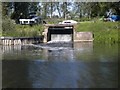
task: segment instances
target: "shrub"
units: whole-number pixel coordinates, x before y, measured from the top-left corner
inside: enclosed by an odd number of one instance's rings
[[[3,17],[2,20],[2,35],[5,36],[13,36],[16,31],[15,26],[13,23],[14,23],[11,19],[6,16],[7,17]]]
[[[28,36],[26,37],[32,36],[30,37],[34,36],[33,37],[41,35],[44,29],[42,24],[38,25],[32,25],[34,26],[26,25],[14,24],[14,20],[13,22],[10,18],[7,17],[3,17],[2,20],[2,29],[3,33],[2,31],[2,36],[8,36],[15,37],[19,37],[23,36],[21,37]]]

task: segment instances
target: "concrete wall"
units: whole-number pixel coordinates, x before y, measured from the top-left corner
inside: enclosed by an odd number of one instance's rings
[[[35,44],[43,42],[43,36],[38,36],[40,37],[0,37],[0,45],[20,45],[31,44]]]
[[[93,35],[93,33],[91,32],[74,32],[74,40],[75,42],[80,41],[93,41],[94,40]]]

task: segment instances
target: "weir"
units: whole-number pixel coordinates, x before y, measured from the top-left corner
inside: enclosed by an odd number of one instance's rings
[[[45,29],[43,33],[44,38],[43,42],[56,41],[73,41],[74,28],[73,25],[59,25],[51,24],[47,24],[46,26],[45,24]]]
[[[73,39],[73,27],[68,26],[66,27],[56,27],[58,26],[54,27],[52,27],[52,26],[48,28],[48,36],[47,41],[72,41]]]
[[[72,24],[46,24],[44,28],[45,28],[43,33],[41,34],[45,37],[44,38],[43,42],[56,41],[72,41],[76,42],[83,41],[93,41],[93,33],[91,32],[76,32],[75,28],[73,27],[76,25]]]

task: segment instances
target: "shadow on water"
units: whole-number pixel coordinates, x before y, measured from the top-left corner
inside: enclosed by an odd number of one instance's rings
[[[3,88],[102,88],[117,88],[118,86],[118,61],[117,63],[118,57],[118,45],[93,45],[93,43],[60,43],[56,45],[55,43],[49,44],[51,43],[46,43],[48,44],[30,45],[14,47],[14,46],[9,47],[5,47],[1,46],[0,48],[2,52],[3,56],[2,67],[3,72],[2,70],[3,79],[2,83]]]

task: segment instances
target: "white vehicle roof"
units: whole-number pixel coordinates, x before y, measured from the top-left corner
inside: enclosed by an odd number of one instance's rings
[[[19,19],[19,21],[35,21],[35,19]]]
[[[60,23],[65,24],[69,23],[67,24],[72,23],[78,24],[77,23],[79,22],[72,20],[64,20],[64,21]]]

